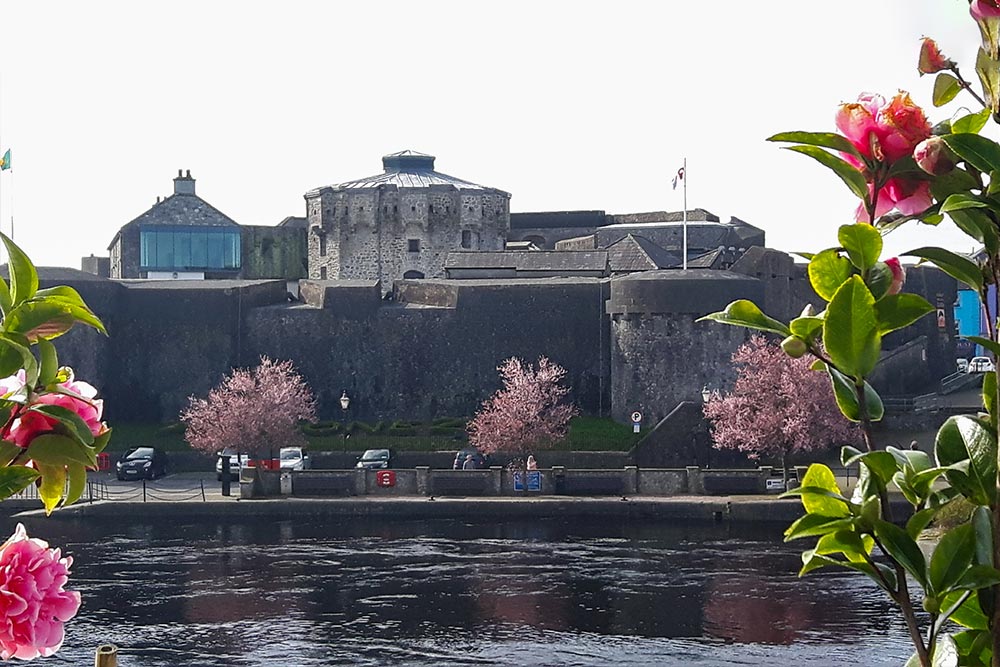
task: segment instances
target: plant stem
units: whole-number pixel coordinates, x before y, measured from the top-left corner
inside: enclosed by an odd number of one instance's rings
[[[971,86],[970,83],[963,78],[956,64],[949,68],[950,70],[957,80],[961,88],[965,90],[974,97],[979,104],[985,108],[988,108],[988,106],[981,96],[974,91]]]

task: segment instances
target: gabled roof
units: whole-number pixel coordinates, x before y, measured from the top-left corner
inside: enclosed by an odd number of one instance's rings
[[[681,264],[682,259],[679,255],[672,253],[643,237],[631,234],[626,236],[607,247],[609,269],[616,273],[651,270],[671,268]]]
[[[537,250],[533,251],[511,251],[501,252],[479,251],[454,251],[448,253],[445,263],[445,269],[477,269],[506,268],[522,271],[603,271],[607,267],[608,257],[606,251],[558,251]]]
[[[108,247],[109,251],[113,247],[123,230],[134,225],[149,226],[225,227],[239,227],[238,223],[195,194],[173,194],[158,202],[118,230]]]

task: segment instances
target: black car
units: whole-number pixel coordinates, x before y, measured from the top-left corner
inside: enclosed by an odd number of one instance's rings
[[[453,465],[453,470],[460,470],[464,469],[464,464],[468,456],[472,456],[476,469],[483,469],[488,467],[486,457],[475,448],[468,448],[458,451],[454,460]]]
[[[118,480],[147,479],[151,480],[166,474],[167,458],[165,452],[153,447],[143,446],[129,449],[116,464],[116,475]]]
[[[356,468],[373,469],[387,469],[391,467],[392,461],[392,452],[388,449],[369,449],[364,452],[362,456],[358,458]]]

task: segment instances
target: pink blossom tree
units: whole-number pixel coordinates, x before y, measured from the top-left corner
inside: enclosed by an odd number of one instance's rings
[[[716,448],[739,450],[755,460],[762,457],[780,458],[784,479],[787,484],[790,457],[792,453],[823,450],[839,444],[854,444],[860,441],[859,431],[838,410],[827,374],[811,370],[813,357],[791,358],[777,345],[760,336],[754,336],[733,354],[732,360],[737,366],[737,378],[731,392],[727,394],[716,393],[705,403],[704,413],[710,424],[711,437]]]
[[[543,356],[538,359],[537,369],[517,358],[508,358],[497,368],[504,386],[483,403],[480,409],[467,426],[470,442],[485,454],[504,451],[523,455],[533,449],[551,447],[566,436],[569,420],[578,412],[574,406],[562,402],[570,390],[560,384],[566,375],[565,369]]]
[[[299,421],[315,421],[315,399],[311,390],[289,361],[276,362],[263,355],[259,365],[251,369],[235,369],[204,398],[190,397],[188,406],[180,415],[186,427],[186,440],[196,449],[209,453],[215,453],[229,447],[238,448],[257,457],[276,446],[304,445],[306,441],[298,428]]]

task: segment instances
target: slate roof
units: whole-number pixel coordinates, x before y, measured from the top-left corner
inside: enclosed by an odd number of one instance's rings
[[[478,251],[454,251],[448,253],[445,263],[445,269],[514,269],[518,271],[604,271],[608,264],[608,254],[604,251],[557,251],[537,250],[535,251],[514,251],[500,252]]]
[[[680,255],[666,250],[644,237],[628,234],[609,246],[607,250],[609,267],[612,272],[618,273],[672,268],[680,265],[682,261]]]
[[[683,211],[668,212],[664,211],[647,212],[620,214],[608,214],[609,224],[625,224],[671,222],[682,222],[684,217]],[[704,209],[697,208],[686,211],[688,222],[695,221],[720,222],[719,217]]]
[[[530,228],[567,228],[579,227],[588,228],[602,226],[609,223],[605,211],[601,210],[582,210],[580,211],[527,212],[517,213],[511,213],[510,218],[511,229]]]
[[[159,202],[142,214],[129,222],[126,226],[137,223],[144,226],[151,225],[209,226],[215,227],[222,226],[239,226],[236,222],[200,197],[192,194],[173,194]]]
[[[434,168],[435,156],[408,150],[382,156],[384,172],[363,178],[329,186],[332,190],[368,189],[386,185],[394,185],[400,188],[425,188],[433,186],[450,186],[463,190],[497,190],[435,171]],[[325,188],[318,188],[308,192],[307,196],[317,193]]]
[[[308,222],[305,217],[289,216],[278,223],[277,227],[305,228],[308,228]]]

